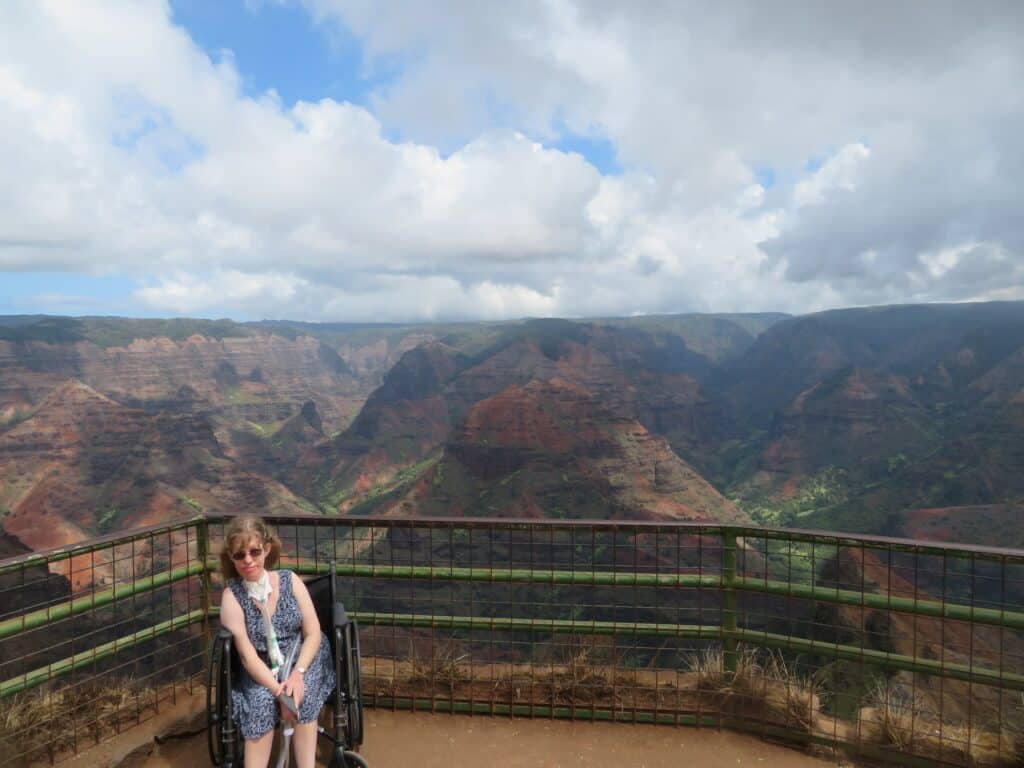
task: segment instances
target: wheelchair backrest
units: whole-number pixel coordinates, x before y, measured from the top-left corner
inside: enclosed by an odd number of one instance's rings
[[[336,592],[331,573],[323,576],[318,576],[305,582],[315,609],[321,630],[329,639],[333,654],[339,651],[335,646],[335,634],[332,629],[336,626],[343,626],[348,623],[344,608],[339,600],[334,597]]]
[[[333,599],[330,575],[322,575],[305,582],[314,606],[319,623],[322,631],[330,637],[332,624],[332,609]]]

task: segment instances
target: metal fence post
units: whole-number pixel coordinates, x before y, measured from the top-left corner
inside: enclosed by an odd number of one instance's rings
[[[208,562],[209,542],[209,522],[204,514],[197,526],[197,556],[201,565],[200,578],[200,597],[203,616],[202,628],[203,648],[210,648],[211,631],[210,612],[211,580]]]
[[[731,679],[736,670],[737,656],[737,607],[735,587],[736,567],[736,533],[731,529],[722,529],[722,611],[723,665],[726,678]]]

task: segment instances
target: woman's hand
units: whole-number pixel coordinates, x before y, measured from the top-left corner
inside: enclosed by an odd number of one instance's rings
[[[295,700],[296,707],[300,706],[304,695],[304,677],[299,671],[293,671],[289,677],[285,681],[282,686],[283,692],[291,696]]]

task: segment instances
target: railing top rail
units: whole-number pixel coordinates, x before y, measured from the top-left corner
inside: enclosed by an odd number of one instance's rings
[[[1024,560],[1024,549],[993,547],[989,546],[882,536],[847,532],[809,529],[768,527],[751,524],[726,523],[694,520],[668,521],[574,519],[514,519],[510,518],[441,516],[421,517],[391,516],[384,517],[366,516],[337,517],[307,513],[294,513],[285,515],[265,515],[264,519],[278,523],[309,524],[314,523],[339,523],[349,526],[370,525],[384,527],[492,528],[496,527],[607,530],[635,530],[648,532],[673,531],[684,529],[712,532],[730,531],[740,536],[744,535],[777,539],[804,540],[839,545],[876,545],[880,547],[892,547],[920,552],[975,554],[993,557],[1006,557]],[[206,514],[206,519],[214,523],[232,519],[232,515]]]
[[[176,518],[166,522],[147,526],[143,526],[122,531],[89,538],[74,544],[31,552],[7,558],[0,559],[0,572],[16,569],[28,565],[36,565],[64,559],[138,540],[157,534],[168,533],[205,522],[207,518],[203,513],[191,516]]]
[[[705,521],[671,521],[560,519],[520,519],[485,517],[385,517],[363,516],[342,517],[305,513],[307,514],[266,515],[265,518],[277,524],[340,524],[353,527],[362,525],[395,528],[533,528],[557,530],[583,529],[587,530],[657,532],[692,530],[695,534],[731,532],[738,536],[743,536],[812,542],[842,546],[876,546],[880,548],[893,548],[927,554],[976,555],[989,558],[1009,558],[1024,562],[1024,549],[1005,548],[810,529],[766,527],[754,525]],[[205,522],[223,523],[234,515],[202,513],[157,524],[91,538],[73,545],[32,552],[0,560],[0,572],[71,557],[162,533],[167,533]]]

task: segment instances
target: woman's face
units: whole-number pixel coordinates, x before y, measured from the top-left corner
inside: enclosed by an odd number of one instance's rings
[[[265,559],[268,549],[259,538],[251,537],[247,539],[239,538],[233,542],[230,551],[233,564],[240,577],[253,582],[262,575]]]

